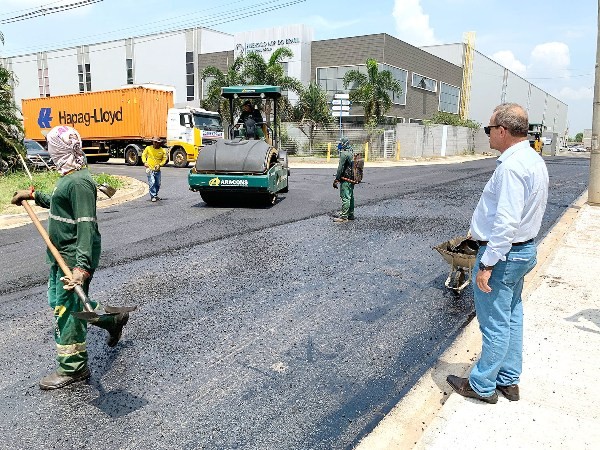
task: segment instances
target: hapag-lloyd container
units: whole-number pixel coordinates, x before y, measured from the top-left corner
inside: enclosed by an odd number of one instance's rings
[[[53,127],[59,125],[68,125],[76,128],[84,141],[147,140],[154,136],[167,138],[167,124],[166,119],[169,108],[173,107],[173,93],[170,91],[139,87],[113,90],[29,99],[22,100],[22,107],[26,139],[44,141],[46,132]]]

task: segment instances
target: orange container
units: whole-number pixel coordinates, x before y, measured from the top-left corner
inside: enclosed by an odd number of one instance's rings
[[[166,138],[168,109],[173,106],[173,92],[143,87],[123,89],[22,100],[22,107],[26,139],[45,140],[45,134],[51,128],[58,125],[66,125],[74,127],[80,134],[83,140],[103,141],[108,140],[125,140],[148,139],[154,136]]]

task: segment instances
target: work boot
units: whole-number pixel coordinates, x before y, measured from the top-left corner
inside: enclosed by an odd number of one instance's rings
[[[62,374],[55,372],[42,378],[39,384],[40,390],[53,390],[62,388],[70,384],[88,379],[91,374],[89,368],[86,366],[85,368],[77,372],[69,374]]]
[[[122,335],[123,327],[127,324],[129,317],[129,312],[123,312],[125,313],[120,313],[116,316],[114,325],[107,329],[109,335],[107,338],[107,345],[110,347],[115,347],[119,341]]]

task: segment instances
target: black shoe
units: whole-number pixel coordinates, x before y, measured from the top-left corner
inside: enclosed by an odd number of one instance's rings
[[[481,396],[472,389],[469,382],[468,378],[463,378],[452,375],[448,375],[447,380],[448,384],[459,394],[464,397],[472,398],[476,399],[492,404],[496,404],[498,401],[498,394],[494,391],[493,395],[489,397],[485,397]]]
[[[83,381],[89,378],[91,374],[89,368],[85,366],[85,368],[77,372],[70,374],[62,374],[55,372],[42,378],[39,384],[40,390],[52,390],[59,389],[76,382]]]
[[[354,216],[350,216],[349,215],[348,220],[355,220],[355,217]]]
[[[514,385],[504,386],[498,385],[497,384],[496,389],[501,392],[504,396],[506,398],[510,401],[518,401],[520,398],[519,389],[518,385]]]
[[[109,330],[108,328],[109,335],[107,339],[107,345],[110,347],[115,347],[118,343],[122,335],[123,327],[127,324],[129,317],[129,312],[125,312],[117,315],[115,320],[115,324]]]

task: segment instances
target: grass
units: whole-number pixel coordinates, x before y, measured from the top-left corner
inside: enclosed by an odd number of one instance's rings
[[[0,176],[0,215],[11,206],[10,202],[16,190],[27,189],[31,186],[32,182],[25,172],[16,172]],[[52,192],[56,183],[60,176],[56,171],[42,171],[33,173],[33,185],[36,191],[47,192]],[[115,176],[103,173],[92,174],[93,179],[99,184],[105,183],[114,188],[119,188],[124,185],[123,181]]]

